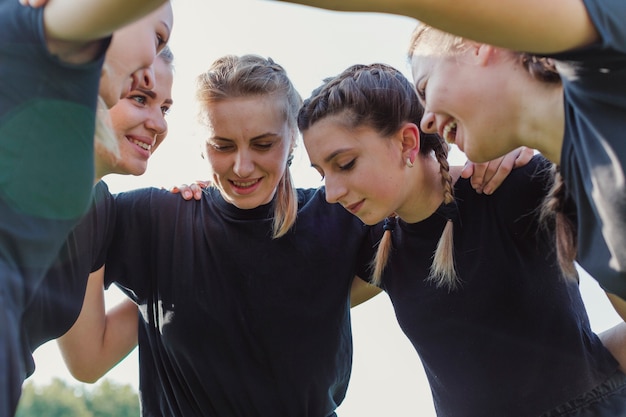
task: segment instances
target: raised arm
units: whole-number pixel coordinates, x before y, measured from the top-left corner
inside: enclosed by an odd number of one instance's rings
[[[532,52],[555,52],[576,48],[590,43],[597,39],[597,33],[588,16],[582,0],[455,0],[290,0],[290,2],[334,10],[347,11],[381,12],[408,16],[445,31],[474,40],[511,49]]]
[[[96,381],[128,355],[137,344],[137,337],[138,315],[137,306],[130,300],[125,300],[107,312],[105,308],[104,295],[104,267],[90,275],[84,301],[79,317],[71,329],[57,341],[66,365],[74,377],[83,382],[92,383]]]
[[[49,0],[45,6],[44,13],[44,23],[46,28],[47,36],[60,41],[82,42],[91,41],[105,37],[109,35],[119,28],[139,18],[156,9],[168,0],[83,0],[78,2],[74,0]]]

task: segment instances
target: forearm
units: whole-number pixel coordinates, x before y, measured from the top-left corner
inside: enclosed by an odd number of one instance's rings
[[[602,342],[620,364],[620,369],[626,374],[626,323],[622,322],[617,325],[599,334],[599,336]]]
[[[108,36],[121,27],[143,16],[156,9],[168,0],[83,0],[79,2],[72,0],[49,0],[44,9],[44,19],[47,36],[56,40],[74,42],[88,42]]]
[[[351,308],[356,306],[372,298],[382,292],[381,289],[365,281],[358,277],[354,277],[351,288],[350,298],[351,302]]]
[[[408,16],[448,32],[474,40],[511,49],[535,52],[552,52],[565,50],[587,44],[594,40],[596,35],[588,17],[582,1],[564,0],[553,0],[548,2],[541,0],[503,0],[499,1],[487,0],[359,0],[294,0],[289,2],[342,11],[382,12]]]
[[[127,355],[137,344],[137,306],[128,299],[108,312],[105,311],[103,280],[104,272],[103,268],[91,274],[89,280],[83,306],[77,320],[70,330],[57,341],[66,365],[74,377],[83,382],[95,382]]]

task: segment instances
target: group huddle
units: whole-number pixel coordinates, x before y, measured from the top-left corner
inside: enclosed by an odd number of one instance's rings
[[[626,350],[623,325],[597,336],[592,330],[579,291],[576,262],[597,280],[622,318],[626,319],[626,188],[624,180],[626,93],[626,4],[619,0],[578,0],[547,5],[543,2],[439,1],[305,0],[291,2],[338,10],[395,13],[418,19],[408,48],[412,80],[387,64],[355,64],[328,78],[303,101],[281,64],[260,55],[224,55],[197,77],[198,122],[207,129],[202,149],[210,184],[204,189],[194,186],[191,201],[167,190],[150,187],[112,195],[102,177],[110,173],[142,175],[150,157],[169,133],[166,116],[172,104],[173,54],[167,44],[173,28],[173,9],[167,0],[101,1],[42,0],[23,5],[17,0],[0,0],[0,240],[0,415],[14,417],[24,379],[34,371],[33,350],[56,338],[70,372],[81,381],[96,381],[138,345],[142,416],[242,416],[332,417],[346,395],[352,364],[350,308],[384,291],[390,296],[398,322],[425,368],[438,417],[625,416],[626,412]],[[294,188],[290,167],[298,136],[325,185],[316,189]],[[477,192],[471,174],[488,164],[499,167],[503,179],[490,194]],[[120,307],[104,309],[103,290],[114,284],[129,297]],[[464,168],[448,164],[449,144],[455,144],[473,162]]]

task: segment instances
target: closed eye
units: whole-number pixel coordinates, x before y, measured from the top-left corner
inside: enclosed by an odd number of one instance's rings
[[[352,169],[354,167],[356,160],[356,158],[355,158],[351,160],[351,161],[344,165],[339,165],[339,169],[343,171],[347,171]]]

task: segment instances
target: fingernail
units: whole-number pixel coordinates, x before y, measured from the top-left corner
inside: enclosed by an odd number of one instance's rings
[[[190,191],[187,190],[183,192],[184,197],[187,198],[191,198],[192,195]]]

